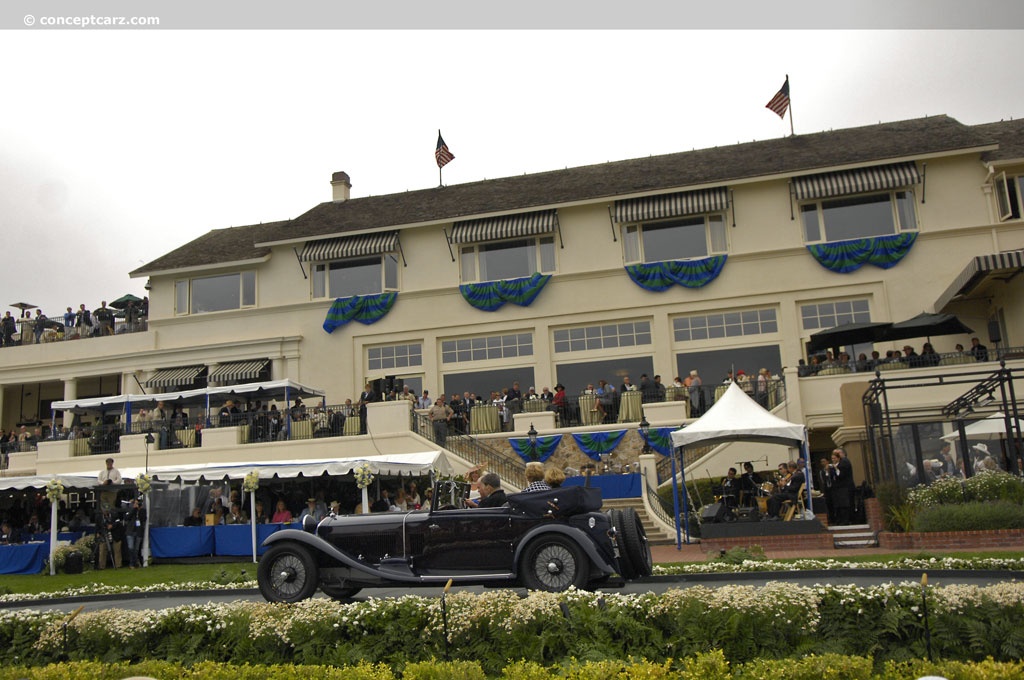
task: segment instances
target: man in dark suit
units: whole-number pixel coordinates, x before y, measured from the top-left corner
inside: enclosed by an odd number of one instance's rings
[[[377,401],[377,395],[370,383],[366,383],[364,390],[360,396],[358,407],[360,420],[360,434],[367,434],[367,413],[366,404]]]
[[[842,449],[835,449],[832,454],[829,470],[831,479],[833,503],[837,525],[846,525],[850,524],[852,506],[855,489],[852,466]]]
[[[780,491],[771,495],[768,500],[767,505],[767,513],[770,518],[779,519],[779,512],[784,501],[788,500],[800,503],[799,495],[799,491],[806,481],[803,471],[795,461],[790,461],[787,465],[789,473],[789,478]]]
[[[501,488],[501,484],[499,475],[492,472],[488,472],[481,477],[478,483],[479,487],[480,497],[478,500],[466,500],[467,507],[485,508],[490,507],[502,507],[507,501],[505,491]]]

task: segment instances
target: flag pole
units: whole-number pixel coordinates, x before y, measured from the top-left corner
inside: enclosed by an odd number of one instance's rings
[[[443,187],[442,171],[443,165],[439,163],[438,165],[439,167],[439,187]],[[440,140],[441,134],[440,129],[438,129],[438,136]]]
[[[792,108],[793,110],[792,102],[791,85],[789,88],[790,93],[789,98],[789,116],[791,127],[791,136],[795,136],[794,128],[793,123]],[[787,73],[786,75],[786,82],[789,86],[789,78]]]

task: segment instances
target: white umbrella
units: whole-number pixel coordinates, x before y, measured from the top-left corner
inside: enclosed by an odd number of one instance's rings
[[[1006,415],[1000,411],[982,419],[971,423],[964,428],[967,440],[997,440],[1006,437]],[[941,439],[948,441],[954,441],[959,439],[959,431],[955,430],[950,433],[942,436]],[[1013,432],[1017,432],[1017,426],[1024,432],[1024,424],[1018,419],[1014,424],[1011,417]]]

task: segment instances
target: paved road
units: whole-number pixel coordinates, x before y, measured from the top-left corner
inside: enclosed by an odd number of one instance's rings
[[[660,593],[672,588],[684,588],[699,585],[714,587],[736,584],[762,586],[770,581],[784,581],[795,585],[810,586],[823,583],[868,586],[904,581],[919,582],[921,572],[912,570],[873,571],[863,570],[846,570],[823,572],[790,572],[665,576],[655,577],[617,587],[602,588],[601,592],[622,593]],[[263,601],[257,590],[188,593],[181,592],[138,595],[80,598],[52,601],[43,601],[17,606],[4,605],[5,610],[57,610],[70,612],[84,604],[84,611],[100,611],[110,609],[127,609],[131,610],[162,609],[188,604],[222,604],[237,601]],[[929,571],[929,586],[940,586],[953,584],[986,585],[1009,581],[1024,581],[1024,573],[1000,571]],[[356,600],[388,598],[414,594],[430,597],[441,597],[442,587],[398,587],[366,589],[357,594]],[[481,593],[489,590],[481,586],[456,587],[455,590]]]

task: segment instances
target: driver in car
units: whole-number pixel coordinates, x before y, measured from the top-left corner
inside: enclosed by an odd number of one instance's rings
[[[481,476],[478,483],[480,495],[480,499],[467,499],[466,502],[467,507],[477,508],[498,507],[504,506],[507,500],[505,492],[501,487],[500,477],[497,473],[489,472]]]

